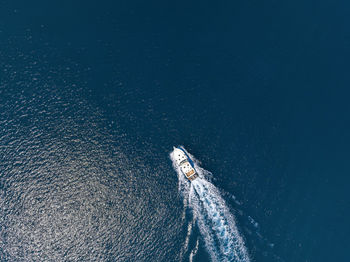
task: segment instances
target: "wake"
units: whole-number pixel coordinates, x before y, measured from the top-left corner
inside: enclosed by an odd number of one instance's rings
[[[220,261],[224,262],[228,261],[249,262],[250,259],[242,238],[239,233],[233,216],[226,205],[217,188],[210,182],[211,173],[201,168],[197,160],[187,152],[193,161],[199,177],[190,183],[176,166],[172,154],[170,154],[174,168],[177,172],[179,180],[179,190],[184,199],[184,207],[188,206],[193,212],[193,219],[196,220],[200,232],[204,239],[206,248],[213,261]],[[185,245],[188,245],[188,240],[192,230],[192,222],[189,226]],[[190,258],[192,262],[192,251]],[[195,250],[194,255],[198,251]]]

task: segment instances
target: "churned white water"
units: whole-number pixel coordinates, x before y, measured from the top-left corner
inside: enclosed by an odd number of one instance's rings
[[[172,154],[170,154],[174,168],[178,174],[179,182],[179,191],[182,195],[184,200],[184,205],[189,207],[192,210],[194,219],[204,240],[205,246],[213,261],[229,261],[246,262],[250,260],[244,241],[237,228],[234,216],[230,212],[224,200],[221,196],[219,191],[208,179],[212,174],[199,166],[199,162],[187,152],[194,162],[195,168],[200,177],[190,183],[184,176],[181,171],[176,165]],[[198,243],[195,248],[191,253],[191,261],[198,248]],[[193,230],[191,225],[188,230]]]

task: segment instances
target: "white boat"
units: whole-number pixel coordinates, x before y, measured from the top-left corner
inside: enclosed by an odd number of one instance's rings
[[[195,180],[198,176],[198,174],[195,169],[194,166],[193,162],[189,156],[187,154],[185,150],[180,147],[174,147],[174,149],[173,154],[177,165],[185,176],[191,181]]]

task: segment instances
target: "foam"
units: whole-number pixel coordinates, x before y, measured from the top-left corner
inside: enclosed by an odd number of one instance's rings
[[[198,161],[186,151],[193,161],[199,177],[191,183],[187,180],[176,165],[172,154],[169,155],[173,161],[173,166],[177,173],[179,180],[179,191],[186,201],[186,205],[192,209],[194,218],[196,219],[199,230],[204,240],[206,248],[213,261],[227,261],[248,262],[250,259],[242,237],[241,237],[236,225],[234,217],[230,212],[219,192],[219,191],[210,181],[213,177],[212,173],[200,167]],[[193,256],[191,251],[190,258],[190,262]]]

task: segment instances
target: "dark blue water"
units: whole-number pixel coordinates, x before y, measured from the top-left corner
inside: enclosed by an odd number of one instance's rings
[[[0,261],[191,261],[211,261],[213,256],[201,223],[195,216],[210,220],[204,198],[198,197],[198,204],[185,205],[190,192],[179,190],[178,176],[169,157],[173,145],[182,145],[199,161],[202,168],[211,172],[209,179],[214,191],[215,210],[224,210],[222,217],[242,239],[251,261],[348,261],[350,200],[348,192],[349,178],[349,99],[350,21],[348,13],[350,6],[346,1],[223,1],[219,3],[198,1],[143,1],[38,1],[0,0]],[[218,237],[214,249],[222,244]],[[218,230],[209,228],[214,235]]]

